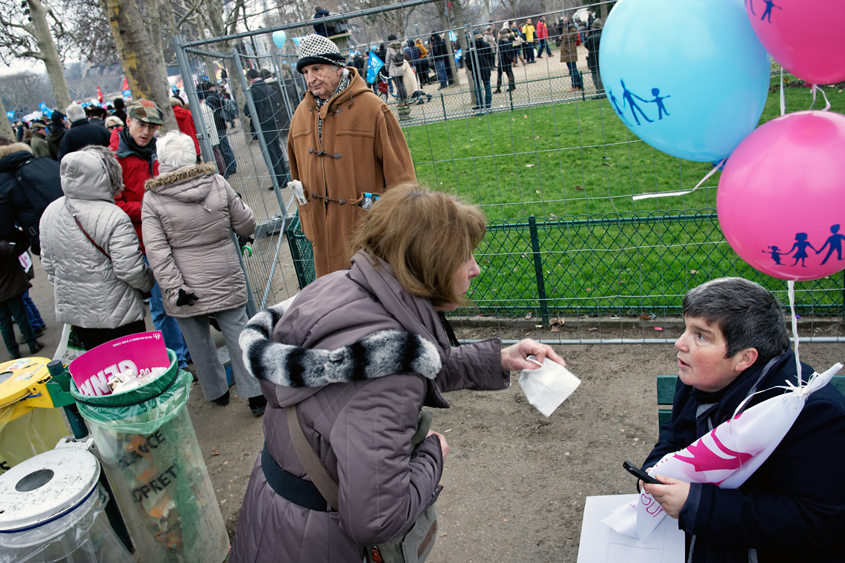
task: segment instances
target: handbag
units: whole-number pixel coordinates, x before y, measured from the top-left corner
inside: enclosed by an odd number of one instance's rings
[[[414,523],[408,531],[385,543],[366,547],[365,559],[366,563],[421,563],[425,561],[434,546],[438,525],[435,505],[433,501]],[[289,432],[295,452],[307,474],[311,479],[314,485],[331,507],[337,510],[339,493],[338,483],[326,468],[322,461],[310,446],[299,422],[296,404],[286,408]],[[432,416],[430,411],[421,411],[417,430],[412,438],[414,447],[426,437],[431,423]]]

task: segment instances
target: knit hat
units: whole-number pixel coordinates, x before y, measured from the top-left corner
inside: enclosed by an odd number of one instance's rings
[[[126,110],[127,116],[143,122],[159,125],[163,125],[161,111],[155,103],[146,99],[140,99],[129,104]]]
[[[306,35],[299,43],[298,50],[299,59],[295,67],[301,74],[306,66],[314,64],[323,64],[328,63],[340,67],[345,66],[346,61],[335,44],[327,38],[316,34]]]
[[[51,121],[56,122],[60,122],[66,117],[63,113],[58,110],[54,110],[51,115],[50,117]]]

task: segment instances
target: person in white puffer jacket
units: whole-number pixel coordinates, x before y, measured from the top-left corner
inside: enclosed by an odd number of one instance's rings
[[[142,295],[153,287],[155,280],[140,251],[138,238],[129,216],[115,204],[114,196],[123,190],[122,169],[107,147],[91,146],[65,156],[61,164],[60,175],[64,196],[51,203],[43,213],[40,223],[43,267],[55,292],[56,321],[73,325],[87,350],[119,337],[146,331],[144,320],[145,308]]]

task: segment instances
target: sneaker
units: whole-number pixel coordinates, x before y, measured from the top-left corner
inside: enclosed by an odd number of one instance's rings
[[[249,398],[248,401],[249,407],[253,415],[257,417],[263,415],[265,411],[267,403],[266,398],[262,395],[257,396]]]
[[[229,404],[230,398],[230,392],[227,390],[222,396],[216,399],[212,400],[212,402],[219,406],[226,406]]]
[[[45,346],[44,344],[36,340],[35,344],[31,346],[30,347],[30,352],[31,354],[35,354],[46,347]]]

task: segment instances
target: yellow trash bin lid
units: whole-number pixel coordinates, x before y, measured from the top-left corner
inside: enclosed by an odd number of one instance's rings
[[[51,361],[46,358],[35,357],[15,360],[0,364],[0,410],[14,405],[16,410],[23,410],[17,416],[21,416],[33,408],[52,408],[53,404],[45,385],[51,378],[46,365]],[[21,409],[25,405],[17,405],[26,398],[25,408]]]

